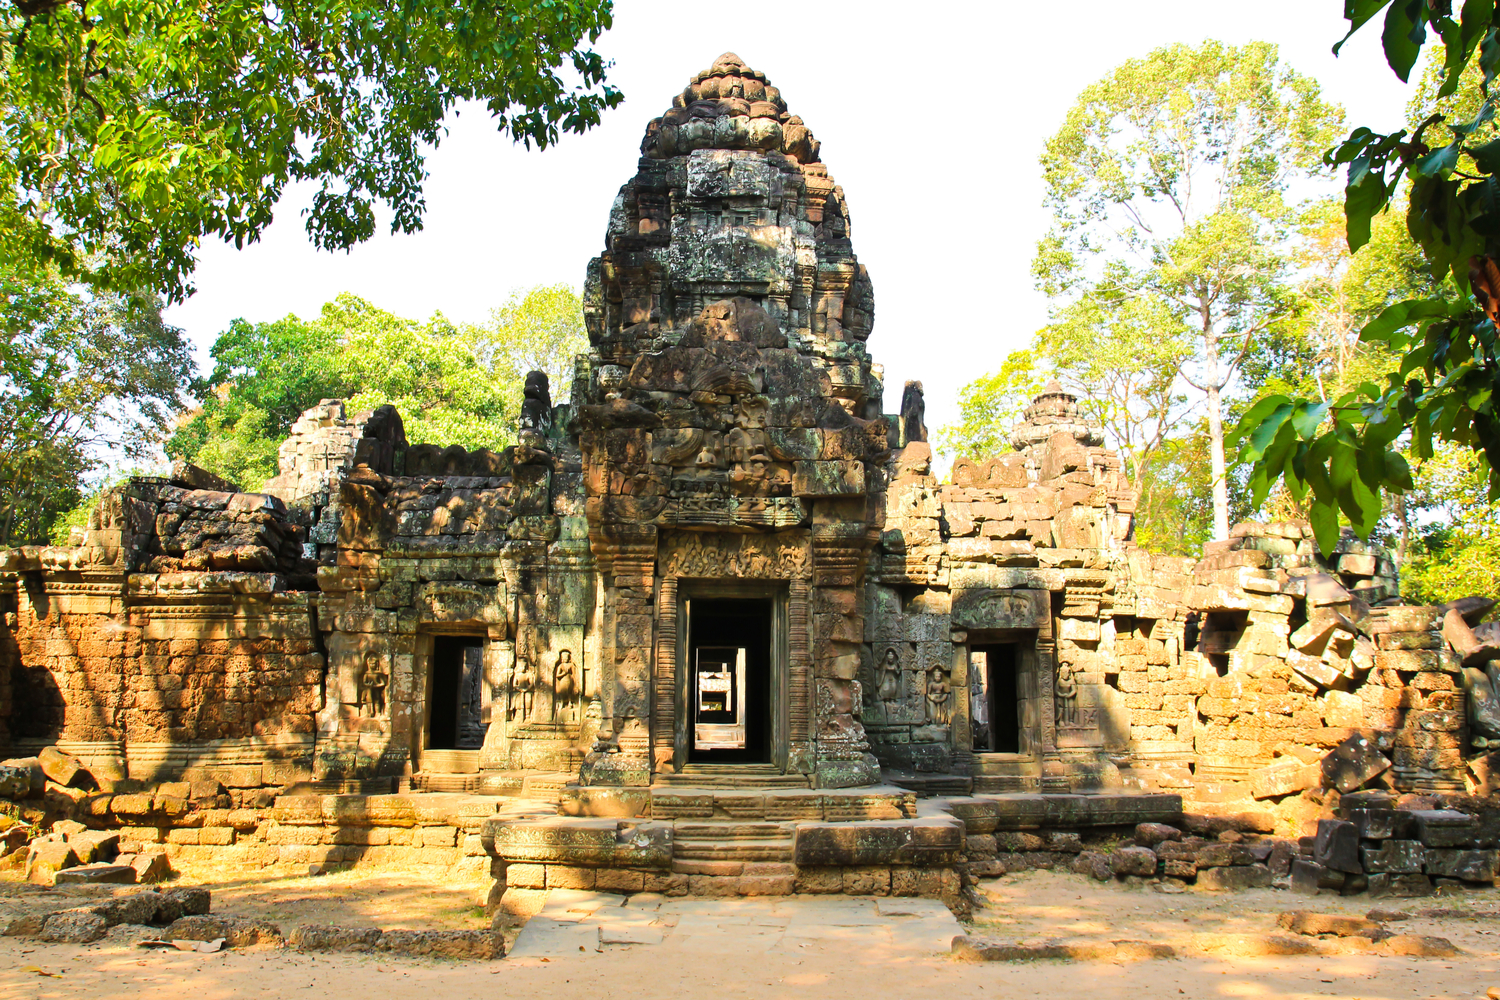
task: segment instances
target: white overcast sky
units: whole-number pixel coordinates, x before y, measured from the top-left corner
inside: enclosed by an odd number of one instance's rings
[[[424,319],[439,310],[454,320],[481,319],[515,289],[563,280],[581,288],[587,261],[601,250],[607,214],[618,188],[634,173],[644,125],[665,110],[690,77],[728,50],[765,73],[822,142],[822,157],[850,201],[855,251],[872,273],[877,306],[870,349],[886,369],[887,411],[896,409],[905,379],[923,380],[933,429],[955,416],[957,388],[997,365],[1045,321],[1046,301],[1033,287],[1028,268],[1036,241],[1048,227],[1037,157],[1079,92],[1119,62],[1174,42],[1266,40],[1278,44],[1285,62],[1320,81],[1327,96],[1345,107],[1351,125],[1399,127],[1408,91],[1382,63],[1376,25],[1365,28],[1335,60],[1329,50],[1343,31],[1340,0],[1261,0],[1248,4],[1200,0],[1077,0],[1068,4],[856,2],[759,0],[752,4],[618,0],[614,25],[596,47],[615,63],[608,77],[626,96],[596,129],[542,152],[528,151],[499,135],[481,107],[451,120],[449,135],[428,160],[426,229],[412,236],[379,235],[349,254],[317,252],[308,243],[300,214],[309,192],[289,191],[262,241],[239,251],[223,243],[203,246],[194,279],[198,292],[167,317],[188,332],[204,364],[212,341],[236,316],[260,322],[293,313],[309,317],[338,292],[350,291],[398,314]]]

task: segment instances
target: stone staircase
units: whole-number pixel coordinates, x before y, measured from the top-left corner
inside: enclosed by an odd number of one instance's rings
[[[810,788],[808,775],[784,773],[773,764],[688,764],[677,774],[658,774],[656,784],[669,787],[760,789],[777,788]]]
[[[1019,762],[1006,756],[996,754],[976,753],[973,759],[972,782],[972,794],[991,794],[1042,791],[1039,766],[1031,762]]]
[[[532,772],[525,775],[518,797],[525,800],[555,804],[559,803],[564,785],[577,781],[577,772]]]
[[[674,824],[673,861],[706,861],[751,863],[774,862],[790,864],[795,860],[796,824],[788,822],[701,822],[679,821]]]
[[[474,794],[479,791],[480,785],[478,750],[440,749],[426,749],[420,755],[421,770],[412,777],[411,786],[421,792]]]

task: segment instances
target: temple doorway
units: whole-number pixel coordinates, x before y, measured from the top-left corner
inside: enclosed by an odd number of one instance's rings
[[[1023,699],[1019,683],[1019,651],[1017,643],[1001,643],[970,647],[974,750],[1014,754],[1021,752],[1020,704]]]
[[[688,761],[692,763],[771,763],[772,669],[772,636],[773,602],[768,599],[695,598],[684,602],[687,621],[687,713]]]
[[[429,686],[428,736],[426,747],[436,750],[477,750],[483,746],[485,731],[483,720],[482,691],[484,638],[477,636],[456,636],[440,635],[434,637]]]

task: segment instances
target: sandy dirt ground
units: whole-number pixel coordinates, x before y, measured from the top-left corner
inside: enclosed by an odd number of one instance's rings
[[[963,963],[944,954],[889,946],[893,933],[878,918],[840,933],[789,934],[752,941],[733,931],[733,918],[717,919],[722,935],[666,935],[664,944],[604,944],[575,953],[526,954],[524,931],[516,956],[492,962],[455,962],[343,954],[302,955],[285,949],[218,953],[144,952],[124,940],[108,939],[86,947],[0,937],[0,996],[8,1000],[307,998],[413,995],[458,1000],[508,996],[663,998],[693,995],[761,998],[856,997],[1084,997],[1094,1000],[1161,998],[1482,998],[1500,983],[1500,916],[1500,891],[1401,901],[1321,896],[1311,900],[1269,890],[1220,896],[1197,893],[1163,895],[1142,887],[1101,886],[1069,873],[1030,873],[984,884],[991,905],[975,913],[974,934],[1009,939],[1137,938],[1174,943],[1185,957],[1170,960],[1114,962]],[[304,922],[468,928],[482,923],[477,885],[411,884],[411,874],[392,873],[212,881],[215,912],[270,917],[291,926]],[[1374,907],[1414,912],[1440,908],[1452,913],[1400,922],[1401,932],[1440,934],[1465,952],[1450,960],[1367,956],[1232,958],[1195,948],[1202,935],[1272,932],[1278,912],[1297,907],[1328,913],[1362,914]],[[818,897],[754,902],[783,926],[818,928],[821,913],[842,913],[846,907]],[[713,915],[713,901],[698,900],[690,908]],[[880,915],[878,899],[867,912]]]
[[[210,864],[178,862],[179,875],[163,886],[203,886],[211,889],[213,912],[271,921],[288,932],[301,923],[422,930],[474,930],[490,926],[483,907],[493,881],[486,876],[454,876],[436,868],[386,869],[365,872],[345,871],[320,876],[218,868]],[[44,890],[23,882],[15,872],[0,877],[0,917],[38,910],[58,909],[55,898],[63,894],[74,899],[65,905],[79,906],[112,893],[136,891],[136,887],[64,887]]]
[[[1172,945],[1177,951],[1209,953],[1225,950],[1236,936],[1276,934],[1278,914],[1299,908],[1320,913],[1363,917],[1375,909],[1408,914],[1408,919],[1386,923],[1391,933],[1442,936],[1468,955],[1500,960],[1500,890],[1471,891],[1419,899],[1371,899],[1367,894],[1348,897],[1324,894],[1312,898],[1270,888],[1228,893],[1188,892],[1164,895],[1145,885],[1102,884],[1072,874],[1034,870],[980,883],[988,905],[974,912],[970,931],[976,936],[1011,941],[1090,941],[1132,939]],[[1440,910],[1442,916],[1422,916]]]

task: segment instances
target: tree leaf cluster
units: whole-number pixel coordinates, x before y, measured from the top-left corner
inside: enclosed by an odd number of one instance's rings
[[[1500,142],[1493,138],[1495,111],[1491,90],[1500,62],[1500,10],[1494,0],[1466,0],[1456,15],[1452,4],[1393,0],[1346,0],[1350,34],[1383,13],[1382,45],[1389,65],[1403,81],[1408,80],[1424,46],[1436,41],[1443,55],[1433,102],[1448,102],[1411,128],[1383,134],[1361,126],[1325,155],[1326,163],[1344,167],[1346,232],[1351,251],[1368,243],[1377,217],[1405,194],[1407,228],[1439,289],[1391,304],[1360,330],[1359,341],[1395,353],[1400,359],[1382,379],[1368,381],[1326,404],[1292,396],[1270,397],[1245,414],[1234,436],[1259,492],[1281,479],[1292,492],[1311,491],[1318,544],[1327,552],[1337,540],[1339,510],[1362,535],[1373,529],[1383,492],[1412,490],[1410,470],[1402,451],[1429,460],[1438,441],[1469,448],[1481,458],[1490,499],[1500,499],[1500,357],[1497,353],[1496,322],[1500,312]]]
[[[1040,243],[1032,268],[1038,285],[1052,300],[1052,322],[1042,336],[1055,356],[1104,411],[1099,415],[1141,475],[1139,460],[1188,414],[1189,394],[1201,401],[1207,422],[1217,537],[1227,537],[1229,505],[1223,430],[1224,399],[1253,346],[1293,313],[1296,303],[1291,245],[1299,215],[1288,189],[1322,169],[1320,155],[1341,127],[1342,111],[1322,99],[1317,83],[1282,64],[1276,47],[1263,42],[1231,47],[1211,41],[1195,46],[1175,45],[1126,61],[1084,91],[1040,157],[1055,226]]]
[[[109,456],[130,461],[144,460],[158,447],[182,401],[179,393],[196,372],[190,348],[180,330],[163,322],[156,303],[110,293],[88,294],[53,272],[40,274],[0,259],[0,461],[0,545],[45,543],[56,519],[78,502],[84,476],[103,465]]]
[[[211,236],[242,246],[260,237],[288,185],[304,181],[314,187],[305,227],[319,249],[347,249],[372,236],[383,211],[393,232],[413,232],[422,226],[426,152],[443,139],[445,117],[469,101],[483,104],[500,131],[529,146],[548,147],[566,132],[583,132],[623,98],[605,79],[606,61],[589,47],[612,22],[610,0],[458,0],[442,4],[361,0],[208,0],[184,5],[145,0],[17,0],[0,4],[0,258],[44,264],[100,289],[154,289],[173,302],[187,296],[196,247]]]

